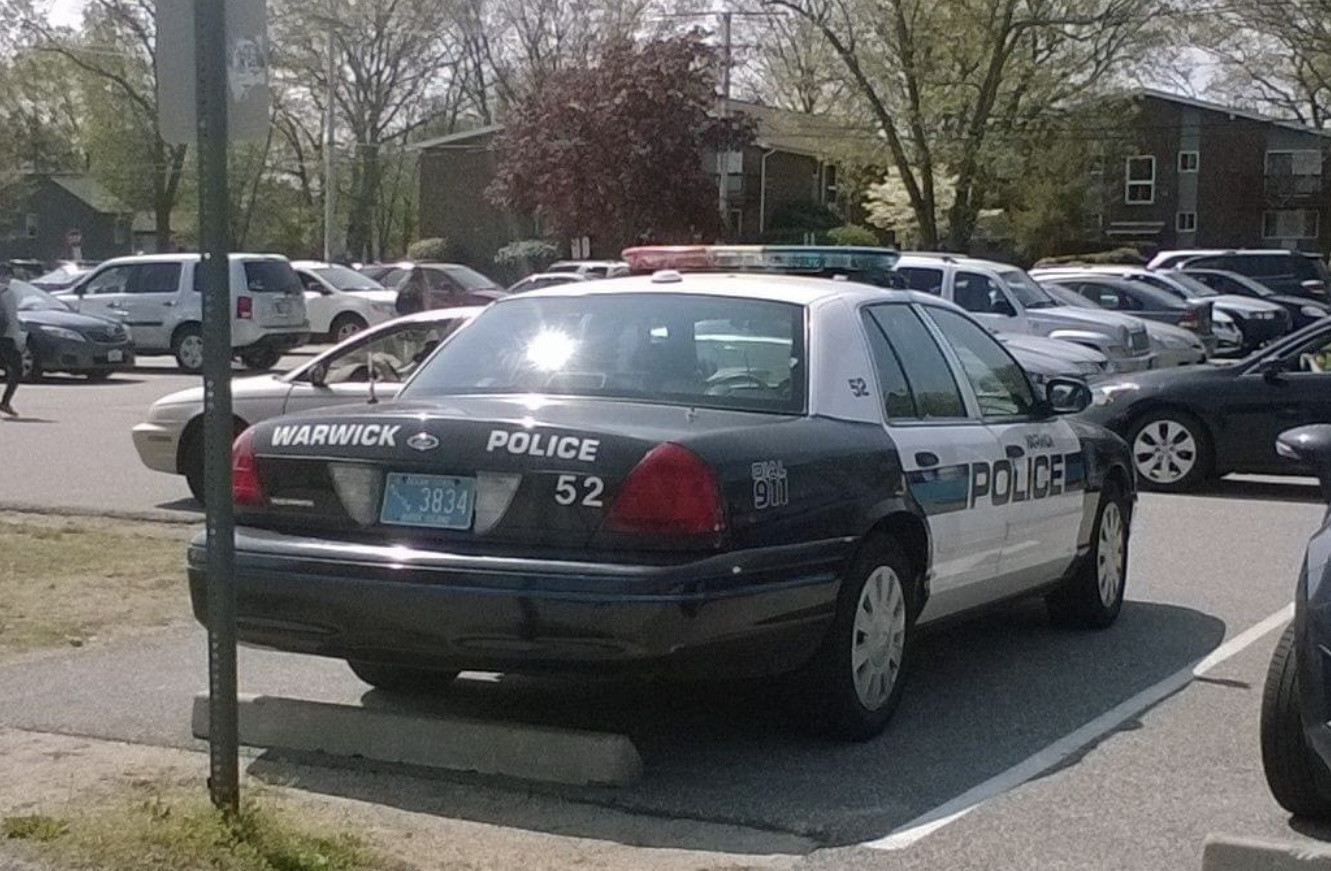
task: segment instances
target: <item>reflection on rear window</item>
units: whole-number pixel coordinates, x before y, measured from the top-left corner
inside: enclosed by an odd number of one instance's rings
[[[805,399],[804,308],[793,304],[681,294],[615,295],[580,297],[517,298],[489,308],[434,356],[404,390],[403,399],[444,395],[535,393],[644,400],[708,408],[795,413],[803,411]]]

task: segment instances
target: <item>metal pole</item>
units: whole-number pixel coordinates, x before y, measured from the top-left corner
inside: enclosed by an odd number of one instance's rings
[[[723,124],[728,123],[731,86],[732,44],[732,12],[724,11],[720,13],[722,21],[723,56],[722,95],[719,116]],[[729,149],[730,145],[728,129],[722,142],[718,147],[718,185],[719,209],[724,226],[729,227],[730,221],[728,202]]]
[[[335,202],[336,190],[335,167],[335,135],[334,131],[335,119],[334,97],[336,68],[334,34],[331,23],[328,30],[327,86],[324,146],[324,262],[332,262],[336,254],[333,238],[335,219]]]
[[[234,435],[230,378],[232,357],[229,258],[226,7],[223,0],[194,0],[197,77],[199,206],[203,321],[204,443],[207,548],[210,721],[210,795],[214,806],[234,814],[239,808],[237,701],[236,605],[234,578],[234,514],[231,493],[231,446]]]

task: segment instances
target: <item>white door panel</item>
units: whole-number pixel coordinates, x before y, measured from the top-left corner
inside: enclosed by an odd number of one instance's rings
[[[990,425],[1003,451],[1008,506],[1010,515],[1009,538],[999,567],[1002,574],[1024,574],[1029,584],[1035,585],[1056,578],[1075,556],[1082,514],[1083,482],[1080,440],[1068,424],[1060,420]],[[995,490],[1000,478],[1000,470],[995,469]]]

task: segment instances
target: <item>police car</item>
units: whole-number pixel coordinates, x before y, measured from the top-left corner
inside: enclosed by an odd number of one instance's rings
[[[866,739],[882,730],[900,699],[916,633],[925,626],[1013,598],[1042,595],[1059,622],[1094,628],[1111,625],[1122,607],[1135,487],[1129,451],[1117,435],[1064,416],[1089,402],[1084,383],[1053,378],[1041,396],[1004,347],[966,313],[937,297],[815,277],[660,273],[538,290],[498,301],[443,344],[391,402],[270,419],[244,432],[234,447],[239,637],[252,644],[343,659],[369,684],[396,691],[438,688],[462,670],[534,673],[627,670],[686,676],[793,676],[818,726],[845,739]],[[205,552],[199,538],[190,549],[191,593],[197,618],[206,620]]]

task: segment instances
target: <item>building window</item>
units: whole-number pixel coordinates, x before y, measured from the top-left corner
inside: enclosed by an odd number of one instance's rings
[[[124,245],[130,243],[131,227],[132,218],[128,217],[121,217],[115,221],[115,244],[120,245]]]
[[[1293,150],[1289,151],[1268,151],[1265,156],[1266,193],[1279,196],[1302,195],[1314,195],[1321,192],[1323,155],[1320,150]]]
[[[1319,235],[1319,212],[1314,209],[1267,210],[1263,216],[1263,239],[1296,240],[1316,239]]]
[[[1197,228],[1197,216],[1195,212],[1178,212],[1176,218],[1176,230],[1179,232],[1195,232]]]
[[[1127,157],[1126,164],[1125,203],[1129,205],[1152,205],[1155,200],[1155,183],[1156,161],[1154,156]]]
[[[37,238],[39,234],[39,229],[38,216],[33,213],[26,213],[24,223],[24,231],[27,237],[31,239]]]
[[[743,209],[732,209],[729,216],[732,235],[737,238],[743,235]]]
[[[837,168],[834,164],[825,164],[823,168],[823,183],[822,200],[825,205],[832,206],[836,206],[838,201]]]
[[[1195,151],[1180,151],[1179,156],[1178,171],[1181,173],[1194,173],[1198,172],[1199,166],[1199,152]]]

